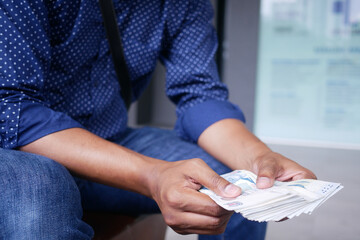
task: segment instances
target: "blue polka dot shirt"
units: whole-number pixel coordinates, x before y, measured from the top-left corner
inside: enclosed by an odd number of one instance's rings
[[[120,88],[114,69],[97,0],[55,0],[51,1],[35,0],[1,0],[0,6],[0,148],[15,148],[25,145],[54,132],[77,127],[86,129],[101,137],[108,139],[120,134],[127,128],[127,111],[120,94]],[[190,141],[197,141],[198,137],[208,126],[222,119],[233,118],[244,120],[243,114],[239,108],[227,101],[228,93],[226,86],[219,81],[214,58],[217,44],[216,35],[211,23],[213,13],[210,2],[204,0],[114,0],[119,28],[123,43],[125,58],[131,79],[133,102],[137,100],[149,82],[157,61],[161,61],[167,69],[165,90],[168,96],[176,105],[178,118],[175,127],[181,137]]]

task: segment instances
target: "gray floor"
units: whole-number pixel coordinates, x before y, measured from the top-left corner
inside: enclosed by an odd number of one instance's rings
[[[167,230],[165,240],[195,240],[197,239],[197,235],[191,234],[193,235],[180,235],[175,232],[170,228],[168,226]]]
[[[342,183],[344,188],[320,207],[314,211],[312,215],[305,215],[280,223],[270,223],[269,225],[266,240],[315,240],[353,240],[360,239],[360,227],[359,223],[356,219],[360,216],[360,207],[359,203],[360,195],[360,190],[359,186],[360,182],[360,150],[346,150],[287,146],[271,145],[272,150],[279,152],[309,168],[322,180]],[[170,229],[167,230],[166,240],[196,240],[196,235],[181,236],[177,234]]]
[[[267,236],[267,240],[281,240],[289,239],[296,240],[317,239],[336,240],[340,239],[345,240],[351,240],[360,239],[360,227],[359,223],[356,219],[360,216],[360,207],[359,202],[360,194],[360,190],[359,186],[360,182],[360,150],[347,150],[316,148],[281,146],[272,146],[273,150],[280,152],[309,168],[322,180],[342,183],[344,188],[320,207],[314,211],[312,215],[304,215],[294,219],[280,223],[270,223]]]

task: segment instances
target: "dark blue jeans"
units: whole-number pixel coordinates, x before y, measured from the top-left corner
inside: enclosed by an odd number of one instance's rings
[[[115,212],[136,216],[141,214],[158,213],[159,209],[155,201],[142,195],[77,178],[73,178],[65,168],[54,161],[44,157],[17,151],[0,149],[0,239],[90,239],[93,234],[92,228],[82,221],[82,209]],[[174,161],[193,158],[201,158],[220,175],[231,170],[216,160],[196,145],[179,139],[172,131],[153,128],[142,128],[140,129],[128,129],[126,133],[119,137],[112,139],[112,141],[142,154],[167,161]],[[199,236],[199,239],[227,239],[231,240],[240,239],[246,239],[257,240],[264,239],[266,225],[246,220],[239,214],[233,214],[224,234],[215,236]]]

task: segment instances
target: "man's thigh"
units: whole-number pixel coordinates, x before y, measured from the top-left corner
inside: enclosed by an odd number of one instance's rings
[[[219,174],[223,174],[231,170],[230,169],[210,155],[201,148],[195,143],[185,141],[176,136],[175,132],[171,130],[147,127],[137,129],[129,129],[127,133],[124,137],[117,141],[117,143],[128,148],[147,156],[171,162],[176,161],[195,158],[199,158],[203,160],[215,171]]]

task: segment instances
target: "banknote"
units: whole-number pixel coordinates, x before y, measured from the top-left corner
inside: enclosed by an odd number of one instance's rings
[[[319,180],[309,179],[305,179],[294,181],[285,182],[275,181],[273,187],[265,189],[257,189],[256,184],[257,176],[252,172],[244,170],[236,170],[221,176],[226,180],[242,188],[242,194],[235,198],[225,198],[218,195],[204,187],[200,191],[210,197],[219,205],[225,209],[239,213],[248,219],[261,222],[266,221],[278,221],[288,217],[290,219],[303,213],[310,214],[328,199],[344,187],[339,183],[328,182]]]

